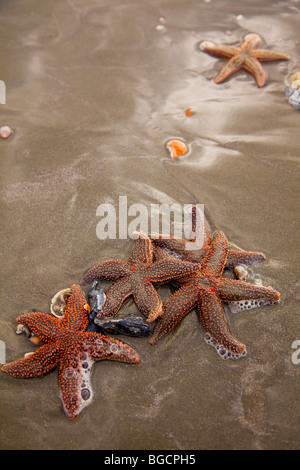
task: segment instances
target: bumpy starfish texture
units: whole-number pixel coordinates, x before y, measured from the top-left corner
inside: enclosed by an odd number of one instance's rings
[[[192,235],[189,241],[182,239],[178,239],[172,236],[166,235],[150,235],[154,245],[168,250],[168,252],[175,253],[182,259],[190,262],[201,263],[209,251],[211,241],[210,228],[207,220],[205,216],[197,206],[192,206]],[[227,255],[225,268],[232,269],[239,265],[248,266],[265,260],[266,259],[264,254],[259,252],[252,252],[240,250],[233,250],[229,249]],[[156,251],[156,255],[158,259],[162,259],[163,253],[159,251]]]
[[[115,280],[106,293],[106,300],[102,309],[98,312],[97,316],[94,320],[95,323],[102,318],[114,316],[118,311],[129,296],[133,296],[133,300],[141,312],[147,317],[147,321],[150,322],[154,320],[162,314],[162,302],[153,284],[160,284],[189,274],[196,271],[197,267],[191,263],[182,261],[174,258],[153,262],[153,252],[151,240],[148,236],[139,233],[135,233],[136,239],[130,256],[128,262],[117,260],[113,260],[105,261],[91,268],[82,279],[81,284],[86,284],[98,279]]]
[[[265,85],[267,77],[264,69],[260,62],[268,62],[282,60],[290,60],[290,56],[278,52],[267,50],[257,49],[260,42],[260,37],[256,34],[250,34],[246,36],[245,41],[239,47],[235,47],[226,45],[216,45],[205,40],[200,46],[201,50],[202,50],[218,57],[225,57],[230,59],[222,68],[219,74],[215,79],[215,83],[220,83],[230,76],[238,71],[242,68],[254,76],[259,87],[263,87]]]
[[[171,332],[176,326],[193,308],[197,307],[205,330],[210,336],[212,342],[223,347],[226,351],[238,356],[243,355],[246,351],[246,346],[232,336],[228,327],[223,307],[221,302],[234,302],[239,300],[256,299],[263,299],[271,302],[280,300],[280,294],[276,291],[270,288],[260,287],[255,286],[246,282],[223,278],[221,277],[225,266],[228,249],[228,242],[223,232],[217,232],[212,242],[211,247],[203,261],[197,273],[190,276],[190,280],[186,283],[169,298],[164,307],[164,313],[155,326],[149,341],[152,345],[161,338]]]
[[[72,418],[76,418],[79,414],[92,400],[92,391],[90,383],[90,372],[92,364],[96,361],[106,359],[130,363],[139,363],[139,357],[133,348],[123,342],[102,334],[85,331],[88,322],[88,318],[85,298],[77,286],[73,285],[70,290],[70,295],[64,317],[59,319],[49,314],[35,312],[21,315],[17,318],[17,322],[27,327],[41,339],[44,344],[33,353],[22,359],[4,365],[1,370],[12,376],[24,378],[40,377],[58,367],[58,374],[62,400],[66,414]]]

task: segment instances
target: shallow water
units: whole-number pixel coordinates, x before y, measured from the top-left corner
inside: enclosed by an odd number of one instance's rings
[[[7,85],[6,105],[0,105],[1,125],[7,124],[14,129],[14,137],[0,142],[1,168],[1,340],[6,342],[6,362],[19,358],[34,348],[26,338],[15,335],[15,317],[34,308],[48,313],[52,296],[59,290],[78,282],[86,270],[98,261],[113,258],[128,259],[133,240],[99,240],[96,234],[98,205],[105,202],[117,205],[120,196],[127,195],[129,205],[135,203],[203,203],[213,229],[223,229],[230,242],[244,249],[265,252],[267,261],[253,268],[254,274],[282,293],[282,305],[265,307],[228,316],[232,333],[247,345],[248,355],[237,361],[223,361],[204,340],[204,331],[194,311],[186,317],[175,333],[151,347],[145,338],[122,338],[139,351],[141,363],[135,366],[104,361],[95,365],[92,378],[94,400],[75,423],[64,415],[61,405],[56,371],[41,379],[20,380],[0,374],[0,449],[299,449],[299,366],[292,362],[292,343],[299,338],[299,134],[300,114],[289,104],[284,92],[286,78],[300,67],[299,19],[300,1],[194,1],[190,0],[58,1],[49,2],[5,0],[0,3],[1,41],[1,78]],[[289,54],[292,61],[267,64],[268,81],[264,88],[258,89],[252,76],[242,71],[218,86],[213,81],[223,62],[200,51],[197,45],[203,40],[236,44],[250,31],[263,37],[263,47]],[[165,146],[171,137],[182,138],[190,147],[189,155],[172,161]],[[169,287],[161,287],[160,292],[164,300],[168,299]],[[138,312],[131,301],[122,312]],[[194,111],[190,117],[184,116],[187,107]]]

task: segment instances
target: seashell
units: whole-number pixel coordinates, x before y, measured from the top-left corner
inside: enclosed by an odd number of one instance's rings
[[[246,281],[249,275],[249,274],[246,268],[242,265],[239,265],[234,268],[234,273],[237,279],[241,280]]]
[[[135,337],[148,336],[151,331],[149,324],[142,318],[132,314],[130,314],[125,317],[121,318],[111,318],[97,319],[97,327],[103,332],[107,334],[114,334],[112,335],[122,334]]]
[[[13,133],[12,129],[9,126],[5,125],[0,128],[0,136],[2,139],[6,139],[10,137]]]
[[[92,284],[88,294],[88,300],[90,308],[90,315],[92,315],[96,316],[97,314],[102,308],[105,302],[106,298],[106,296],[104,292],[99,286],[99,285],[98,281],[94,281]]]
[[[23,333],[28,337],[30,336],[30,332],[28,328],[27,326],[26,328],[26,326],[22,324],[18,324],[16,330],[16,334],[23,334]]]
[[[67,305],[67,300],[69,296],[70,292],[70,288],[66,288],[58,292],[52,299],[51,303],[50,310],[53,315],[58,318],[62,318],[66,309]]]
[[[168,149],[170,153],[171,158],[174,158],[185,155],[188,151],[188,148],[186,144],[180,140],[174,139],[176,140],[172,140],[168,141],[167,146]]]
[[[293,73],[293,74],[286,78],[286,87],[284,91],[285,94],[288,98],[289,103],[296,109],[300,110],[300,71],[298,71]]]
[[[29,336],[29,340],[34,344],[37,345],[39,345],[41,342],[40,338],[32,333],[30,337]]]
[[[300,71],[296,71],[298,72],[295,72],[290,76],[288,78],[289,83],[291,84],[295,81],[300,80]]]
[[[24,354],[24,358],[26,358],[32,355],[33,353],[34,355],[34,351],[30,352]]]
[[[289,103],[295,108],[295,109],[300,110],[300,80],[297,80],[293,82],[292,86],[286,89],[285,88],[285,93],[288,98]],[[295,83],[295,87],[294,85]]]
[[[41,341],[40,338],[30,331],[28,327],[22,324],[18,324],[16,330],[16,334],[25,334],[26,336],[33,344],[38,345],[42,342]]]
[[[295,88],[299,89],[300,87],[300,78],[298,79],[293,81],[292,83],[292,87]]]

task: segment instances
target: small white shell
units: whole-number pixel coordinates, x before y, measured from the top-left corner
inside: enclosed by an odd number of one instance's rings
[[[6,139],[10,137],[13,133],[12,129],[9,126],[5,125],[0,128],[0,136],[2,139]]]
[[[30,352],[24,354],[24,358],[26,358],[32,355],[33,353],[34,355],[34,351]]]
[[[26,328],[23,324],[18,324],[16,330],[16,334],[19,334],[17,335],[24,333],[26,333],[27,336],[31,335],[30,334],[29,330],[27,329]]]

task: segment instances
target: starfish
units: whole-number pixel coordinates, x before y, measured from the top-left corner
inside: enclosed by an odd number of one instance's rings
[[[225,266],[228,249],[228,242],[223,232],[219,231],[215,235],[210,248],[197,273],[190,276],[189,280],[169,298],[164,307],[164,313],[155,326],[149,342],[153,344],[172,331],[175,327],[193,308],[198,307],[200,318],[206,331],[212,340],[212,343],[221,346],[222,355],[228,352],[235,357],[246,354],[246,346],[232,336],[228,327],[223,307],[221,302],[231,302],[250,299],[263,299],[269,302],[277,302],[280,298],[280,294],[271,288],[258,287],[243,281],[221,278]]]
[[[210,248],[211,238],[209,225],[205,216],[195,204],[192,208],[192,235],[189,241],[182,239],[178,239],[172,236],[166,235],[149,235],[155,245],[168,250],[168,252],[175,253],[183,260],[196,263],[201,263],[204,258],[207,254]],[[225,267],[228,269],[233,269],[239,265],[248,266],[262,261],[266,259],[265,254],[258,252],[251,252],[240,250],[228,250]],[[156,251],[156,255],[158,259],[162,259],[163,255],[160,251]]]
[[[83,278],[80,284],[86,284],[98,279],[115,280],[106,293],[106,300],[104,306],[98,313],[94,321],[96,324],[101,318],[114,316],[118,311],[129,296],[133,296],[133,299],[139,309],[147,318],[147,322],[153,321],[162,314],[162,302],[153,284],[160,284],[189,274],[197,270],[197,266],[193,263],[185,262],[175,258],[153,262],[153,252],[151,240],[147,235],[136,232],[134,234],[136,239],[130,256],[128,262],[117,260],[109,260],[98,264],[89,270]]]
[[[70,290],[70,294],[64,317],[59,319],[49,314],[34,312],[22,315],[17,318],[17,322],[27,327],[40,338],[44,344],[34,352],[21,359],[4,365],[1,370],[12,376],[24,378],[40,377],[58,367],[58,375],[61,393],[61,397],[66,414],[74,420],[79,414],[92,400],[92,392],[89,379],[91,367],[95,361],[105,359],[120,361],[130,363],[139,363],[139,357],[133,348],[123,342],[99,333],[85,331],[88,321],[87,306],[85,298],[77,286],[73,285]]]
[[[249,34],[245,37],[245,41],[238,47],[235,47],[227,45],[216,45],[208,41],[204,41],[200,46],[201,50],[218,57],[225,57],[230,59],[222,68],[219,74],[215,79],[215,83],[220,83],[222,82],[231,75],[243,68],[255,77],[258,86],[263,87],[266,82],[266,72],[260,62],[267,62],[281,60],[290,60],[290,56],[277,52],[268,50],[258,49],[257,48],[260,42],[260,37],[256,34]]]

